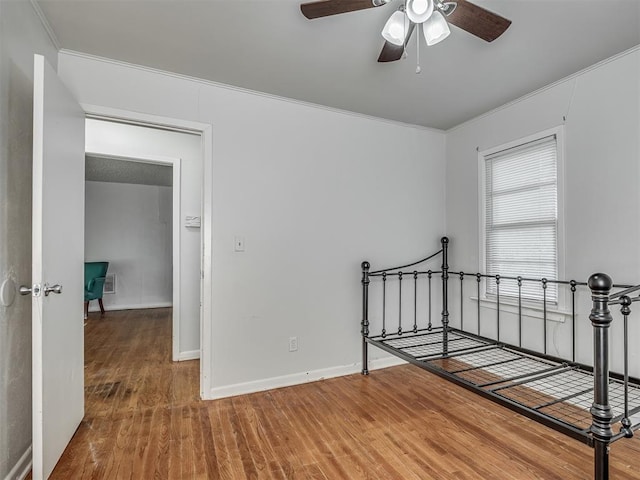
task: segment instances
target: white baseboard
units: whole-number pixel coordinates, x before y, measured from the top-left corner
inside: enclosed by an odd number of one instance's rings
[[[401,365],[408,363],[406,361],[394,356],[390,356],[382,358],[376,359],[369,362],[369,369],[372,370],[382,369],[391,367]]]
[[[105,310],[108,311],[129,310],[136,309],[146,309],[161,308],[172,307],[172,302],[161,302],[157,303],[134,304],[122,305],[105,305]],[[93,305],[94,301],[90,305],[89,312],[99,312],[100,310],[99,305]]]
[[[215,387],[211,389],[209,395],[203,400],[210,400],[252,393],[317,381],[361,372],[362,368],[362,362],[350,365],[334,367],[270,378],[220,387]],[[369,361],[369,370],[374,370],[399,365],[407,362],[396,357],[385,357]]]
[[[190,351],[180,352],[177,361],[185,361],[189,360],[200,359],[200,350],[194,350]]]
[[[30,445],[24,453],[5,478],[5,480],[24,480],[30,472],[32,468],[32,448]]]

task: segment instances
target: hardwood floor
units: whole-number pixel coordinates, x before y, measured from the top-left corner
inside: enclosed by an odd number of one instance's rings
[[[407,365],[372,372],[369,377],[355,375],[215,401],[201,401],[198,397],[198,361],[171,363],[170,309],[142,311],[108,312],[103,319],[91,314],[86,327],[86,416],[53,473],[51,479],[295,479],[433,479],[580,480],[592,478],[592,449],[415,367]],[[640,439],[622,440],[611,446],[612,479],[640,479]]]

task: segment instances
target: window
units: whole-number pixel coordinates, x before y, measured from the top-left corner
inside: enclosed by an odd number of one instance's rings
[[[479,153],[482,187],[481,192],[482,226],[482,252],[483,270],[486,274],[515,277],[558,279],[559,275],[559,174],[558,149],[560,129]],[[538,282],[522,282],[522,299],[542,299],[542,287]],[[518,297],[518,285],[515,280],[505,280],[500,282],[500,295]],[[558,290],[556,284],[547,284],[547,302],[558,304]],[[496,282],[487,280],[485,290],[486,297],[496,296],[497,291]]]

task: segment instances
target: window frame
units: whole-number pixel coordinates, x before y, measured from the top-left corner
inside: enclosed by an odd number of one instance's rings
[[[556,140],[557,196],[557,228],[556,235],[557,275],[559,280],[565,280],[565,226],[564,203],[565,182],[564,167],[565,148],[564,135],[564,125],[555,127],[482,150],[478,149],[478,176],[479,262],[480,272],[486,273],[487,267],[486,191],[486,159],[494,154],[540,140],[550,136],[555,136]],[[557,312],[562,317],[566,315],[567,295],[566,288],[559,288],[557,302],[548,303],[548,310]],[[479,300],[484,304],[497,302],[495,296],[487,294],[487,288],[486,279],[482,279],[481,296]],[[501,294],[501,304],[517,304],[517,296]],[[538,306],[540,302],[523,299],[522,304],[534,307]],[[534,312],[533,316],[539,316]],[[542,312],[538,315],[542,317]]]

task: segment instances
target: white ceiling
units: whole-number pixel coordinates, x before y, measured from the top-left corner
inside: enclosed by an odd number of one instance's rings
[[[435,46],[427,48],[422,37],[420,48],[421,75],[415,75],[416,57],[415,32],[405,60],[384,64],[376,61],[383,43],[379,32],[389,16],[401,4],[399,0],[382,7],[312,20],[303,17],[296,0],[37,0],[62,48],[147,66],[285,97],[422,126],[447,129],[625,50],[640,44],[640,0],[477,0],[473,2],[513,21],[504,35],[492,43],[487,43],[453,26],[450,38]]]

